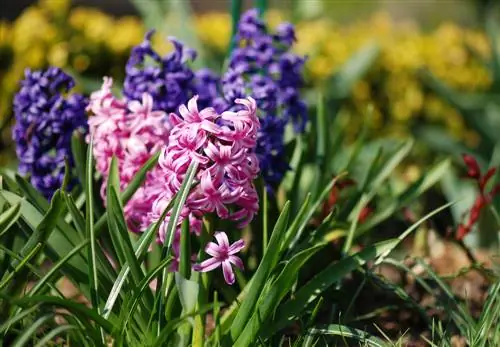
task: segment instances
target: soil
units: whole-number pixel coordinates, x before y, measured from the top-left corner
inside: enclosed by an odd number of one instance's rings
[[[360,293],[353,310],[358,318],[365,315],[366,319],[353,320],[352,324],[384,339],[389,338],[394,341],[402,339],[404,346],[430,346],[426,340],[433,340],[432,333],[428,328],[433,318],[438,318],[445,323],[446,332],[452,334],[451,341],[453,346],[466,346],[465,338],[459,335],[458,329],[454,326],[445,308],[447,299],[444,292],[426,272],[425,267],[414,259],[408,258],[402,262],[416,275],[425,280],[425,284],[430,287],[431,293],[424,288],[414,275],[391,264],[383,264],[375,269],[376,275],[369,277]],[[455,242],[443,239],[430,232],[428,242],[430,249],[426,252],[430,255],[422,259],[434,272],[448,284],[453,294],[458,300],[465,302],[472,316],[476,318],[480,317],[492,276],[493,258],[488,252],[480,251],[469,254]],[[365,276],[353,276],[347,288],[356,289]],[[401,288],[411,299],[402,299],[395,294],[395,287]],[[471,254],[476,259],[475,266],[470,258]],[[378,311],[376,315],[368,315]]]

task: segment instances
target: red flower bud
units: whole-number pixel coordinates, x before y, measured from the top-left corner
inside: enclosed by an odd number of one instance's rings
[[[471,178],[477,179],[480,178],[480,169],[478,164],[476,160],[473,156],[467,154],[463,154],[462,156],[464,162],[467,167],[468,171],[467,175]]]

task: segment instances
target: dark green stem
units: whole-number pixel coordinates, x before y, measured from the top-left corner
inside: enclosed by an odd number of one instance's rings
[[[255,0],[255,6],[258,10],[261,17],[261,18],[264,17],[267,7],[267,0]]]
[[[232,32],[230,46],[230,52],[228,53],[231,53],[235,47],[236,43],[235,38],[236,32],[237,34],[238,24],[242,8],[242,0],[231,0],[231,8],[232,28]]]

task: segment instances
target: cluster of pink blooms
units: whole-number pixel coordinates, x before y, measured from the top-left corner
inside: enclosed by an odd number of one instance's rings
[[[201,230],[201,219],[205,214],[214,212],[222,219],[232,219],[240,222],[239,228],[251,221],[258,208],[258,196],[253,183],[259,171],[258,161],[253,151],[256,141],[259,121],[256,115],[255,101],[251,99],[237,99],[235,102],[245,107],[239,112],[226,111],[219,115],[213,108],[197,109],[197,97],[193,97],[186,106],[182,105],[179,109],[182,118],[175,114],[170,114],[169,121],[173,127],[170,133],[168,145],[164,148],[159,160],[160,170],[155,172],[163,184],[160,195],[153,205],[151,216],[152,221],[158,220],[167,205],[181,186],[191,161],[199,162],[195,180],[200,183],[190,192],[180,218],[179,224],[185,218],[189,218],[192,231],[198,235]],[[168,216],[160,229],[159,239],[165,241],[165,227],[168,222]],[[229,211],[231,206],[235,211]]]
[[[150,95],[144,93],[142,102],[118,99],[111,93],[112,79],[105,79],[102,89],[92,94],[88,109],[93,115],[89,120],[90,135],[93,139],[93,151],[97,168],[104,180],[101,192],[104,199],[107,179],[111,158],[115,156],[118,162],[121,189],[125,188],[145,162],[158,151],[162,151],[158,166],[148,173],[145,183],[125,206],[125,214],[130,230],[137,232],[144,231],[150,224],[159,220],[166,207],[180,188],[192,161],[199,163],[195,176],[196,186],[192,188],[182,209],[174,237],[173,254],[178,257],[180,224],[188,217],[192,233],[199,235],[202,227],[202,217],[209,213],[216,213],[219,218],[237,221],[240,229],[249,223],[258,211],[258,196],[253,183],[259,172],[258,160],[254,152],[260,125],[256,112],[256,104],[252,98],[234,100],[239,106],[240,111],[227,111],[219,114],[212,108],[198,109],[196,95],[185,105],[179,107],[180,116],[173,113],[167,116],[163,111],[152,111],[153,100]],[[215,234],[220,246],[210,243],[206,250],[213,258],[194,267],[199,271],[210,271],[221,264],[227,282],[233,284],[234,278],[230,263],[242,268],[242,262],[234,254],[243,248],[242,239],[230,246],[226,233],[220,232]],[[162,243],[166,240],[166,228],[170,215],[161,224],[158,241]]]
[[[152,111],[153,101],[150,95],[144,93],[142,102],[119,99],[114,96],[111,90],[113,82],[111,78],[105,78],[101,89],[91,94],[91,99],[87,109],[94,115],[89,118],[89,136],[93,136],[93,152],[96,163],[96,168],[103,178],[103,184],[101,188],[101,195],[104,202],[106,197],[107,178],[112,157],[116,157],[120,179],[120,190],[126,188],[138,171],[153,155],[164,147],[168,142],[171,126],[165,121],[166,115],[163,111]],[[144,230],[149,225],[147,217],[153,203],[157,197],[159,192],[154,186],[156,177],[153,172],[148,173],[145,184],[140,187],[125,207],[125,213],[129,227],[132,231],[137,232]]]

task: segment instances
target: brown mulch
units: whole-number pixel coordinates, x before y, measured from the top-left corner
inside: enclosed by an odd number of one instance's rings
[[[431,294],[417,281],[413,275],[390,264],[384,264],[375,269],[376,275],[366,281],[355,303],[355,307],[349,311],[354,311],[352,324],[383,338],[389,338],[395,341],[402,338],[405,346],[429,346],[425,339],[432,340],[431,333],[428,328],[433,318],[437,318],[446,323],[444,327],[451,336],[452,345],[457,347],[466,346],[466,342],[452,322],[445,307],[446,296],[437,284],[426,273],[425,268],[412,259],[408,258],[403,262],[415,274],[427,280],[424,282],[432,288]],[[485,252],[474,252],[473,255],[480,265],[478,269],[474,267],[466,252],[455,243],[448,240],[443,240],[430,232],[428,256],[423,258],[426,264],[448,284],[456,298],[466,304],[473,317],[479,318],[486,299],[492,273],[490,269],[493,265],[491,255]],[[351,278],[351,290],[359,288],[360,281],[367,278],[361,275]],[[403,300],[394,293],[393,287],[400,287],[412,300]],[[413,305],[408,305],[413,300]]]

